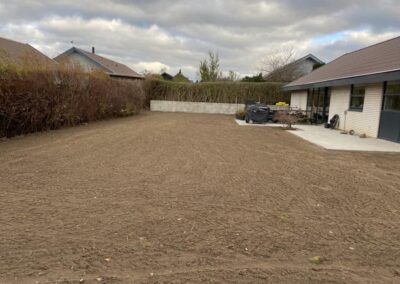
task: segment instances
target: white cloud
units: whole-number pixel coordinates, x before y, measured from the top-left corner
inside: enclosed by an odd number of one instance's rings
[[[158,73],[162,70],[164,70],[167,72],[171,69],[169,66],[164,64],[160,62],[141,62],[134,64],[136,63],[130,64],[137,70],[146,70],[153,73]]]
[[[46,54],[53,57],[71,47],[70,41],[82,48],[89,50],[94,45],[98,53],[126,64],[140,72],[144,69],[156,72],[165,67],[173,74],[181,68],[183,73],[195,79],[199,61],[206,57],[209,50],[220,53],[221,67],[225,70],[233,70],[242,74],[254,74],[258,72],[257,67],[262,58],[282,46],[292,45],[296,48],[298,57],[312,52],[323,60],[328,61],[346,52],[399,35],[400,1],[394,0],[341,0],[331,1],[309,0],[250,1],[242,0],[230,1],[210,0],[196,1],[192,0],[174,1],[140,0],[136,1],[120,0],[105,0],[100,2],[96,0],[66,1],[39,0],[21,0],[0,3],[0,36],[30,43]],[[340,33],[340,37],[328,37]]]

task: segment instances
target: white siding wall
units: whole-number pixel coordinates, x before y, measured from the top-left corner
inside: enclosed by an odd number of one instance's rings
[[[290,107],[302,110],[306,110],[307,104],[307,91],[302,91],[298,92],[292,92],[291,95]]]
[[[374,84],[370,85],[367,85],[364,103],[364,107],[362,112],[352,111],[348,111],[345,118],[345,111],[348,110],[350,102],[350,94],[351,90],[350,86],[332,88],[329,115],[329,120],[333,115],[338,114],[340,117],[339,129],[346,130],[346,131],[353,130],[358,134],[365,134],[371,137],[377,137],[379,128],[383,90],[383,84]]]
[[[338,114],[340,118],[339,121],[339,129],[344,129],[344,127],[345,111],[348,110],[350,101],[350,93],[351,89],[349,85],[344,87],[337,87],[331,88],[331,94],[329,112],[329,120],[336,114]],[[348,125],[347,121],[346,120],[346,125]]]

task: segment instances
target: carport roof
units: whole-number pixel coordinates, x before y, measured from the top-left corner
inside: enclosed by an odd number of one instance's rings
[[[311,73],[296,80],[284,86],[285,91],[301,90],[310,88],[336,86],[351,84],[380,82],[388,80],[394,80],[400,78],[400,37],[398,37],[349,53],[345,54],[329,63],[319,68]]]

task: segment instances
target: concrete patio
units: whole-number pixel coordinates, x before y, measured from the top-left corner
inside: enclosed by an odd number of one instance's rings
[[[298,130],[288,131],[288,132],[316,145],[326,149],[333,150],[355,151],[378,152],[395,152],[400,153],[400,143],[396,143],[380,139],[372,138],[361,138],[356,135],[341,134],[339,130],[335,130],[327,129],[322,126],[310,125],[297,125],[294,127]],[[243,121],[235,120],[239,125],[253,127],[251,126],[260,127],[282,127],[281,124],[268,123],[266,124],[247,124]]]

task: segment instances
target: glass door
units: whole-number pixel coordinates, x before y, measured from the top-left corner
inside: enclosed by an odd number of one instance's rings
[[[385,90],[383,100],[382,110],[380,122],[379,134],[379,138],[380,138],[396,142],[400,142],[400,80],[395,82],[390,82],[386,83],[384,88]]]
[[[314,89],[309,89],[308,91],[307,110],[307,114],[312,123],[319,124],[324,123],[328,121],[329,110],[330,100],[330,93],[328,88],[316,88]]]

